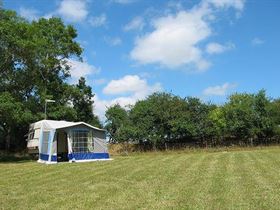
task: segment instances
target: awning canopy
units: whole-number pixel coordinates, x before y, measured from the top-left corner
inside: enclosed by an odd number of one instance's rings
[[[71,127],[79,125],[84,125],[93,129],[101,131],[106,131],[103,129],[101,129],[93,126],[84,122],[73,122],[63,121],[47,120],[42,120],[35,123],[37,124],[41,124],[43,125],[45,129],[50,129],[50,130],[54,129],[58,129]]]

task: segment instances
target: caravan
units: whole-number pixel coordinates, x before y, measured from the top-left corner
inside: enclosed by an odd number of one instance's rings
[[[86,123],[82,122],[55,121],[53,120],[42,120],[37,122],[30,125],[28,137],[28,141],[27,146],[30,153],[34,154],[38,154],[38,162],[47,163],[47,164],[60,162],[64,161],[75,162],[80,162],[102,160],[108,160],[110,159],[107,147],[106,140],[106,135],[105,130],[97,128]]]

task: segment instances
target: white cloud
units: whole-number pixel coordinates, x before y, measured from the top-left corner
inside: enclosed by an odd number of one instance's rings
[[[78,22],[83,20],[87,17],[88,13],[87,8],[87,4],[86,6],[87,1],[85,0],[62,0],[57,11],[57,13],[67,20],[69,21]]]
[[[245,0],[202,0],[200,4],[195,5],[191,10],[183,10],[181,9],[177,12],[167,12],[170,14],[154,19],[150,23],[153,29],[152,31],[140,36],[136,37],[134,47],[130,53],[130,57],[138,63],[143,65],[148,64],[158,64],[161,66],[171,69],[180,69],[183,67],[190,67],[194,70],[199,71],[205,71],[211,64],[211,62],[204,58],[205,53],[201,46],[213,33],[212,24],[218,13],[215,11],[231,7],[239,11],[243,9]],[[227,50],[234,47],[233,45],[227,45],[215,51],[209,51],[216,53]]]
[[[133,18],[128,24],[124,26],[124,30],[126,31],[137,30],[142,30],[145,24],[143,18],[138,16],[138,17]]]
[[[138,99],[132,96],[133,97],[118,97],[114,99],[110,100],[106,100],[99,98],[100,97],[96,94],[95,93],[94,100],[94,105],[93,110],[95,115],[96,114],[102,122],[105,122],[106,118],[105,117],[105,113],[108,107],[118,104],[124,108],[126,108],[130,105],[134,105]]]
[[[154,86],[150,86],[148,85],[146,80],[145,79],[141,79],[138,75],[127,75],[117,80],[113,80],[109,82],[107,86],[103,89],[103,93],[106,94],[110,94],[114,95],[119,94],[134,93],[146,92],[153,92],[154,90],[158,90],[159,88],[158,84],[157,84]]]
[[[104,39],[106,43],[112,46],[117,46],[122,44],[122,42],[121,38],[117,37],[105,37]]]
[[[225,96],[228,91],[235,88],[237,86],[236,84],[226,83],[222,85],[219,85],[206,88],[203,92],[203,94],[208,96],[212,95],[221,96]]]
[[[197,45],[211,35],[211,29],[205,19],[209,12],[209,10],[205,7],[198,8],[195,8],[189,11],[181,11],[175,15],[170,15],[156,19],[151,23],[154,28],[154,31],[136,39],[135,46],[130,54],[131,58],[142,64],[156,63],[169,68],[177,68],[185,65],[194,64],[199,70],[203,70],[209,66],[208,62],[202,58],[202,53],[200,49]]]
[[[209,43],[206,47],[206,52],[209,54],[217,54],[225,52],[225,51],[233,49],[235,47],[233,43],[228,43],[224,45],[218,43],[212,42],[213,43]]]
[[[257,37],[255,37],[255,38],[251,40],[251,44],[254,46],[258,45],[262,45],[265,41]]]
[[[99,16],[92,17],[89,19],[89,23],[94,27],[98,27],[106,25],[107,19],[106,13],[105,15],[104,13]]]
[[[37,20],[39,17],[39,12],[36,10],[31,8],[27,8],[21,7],[19,10],[20,17],[21,16],[25,18],[30,21]]]
[[[156,83],[152,85],[148,84],[146,79],[141,78],[137,75],[127,75],[117,80],[111,80],[103,90],[103,93],[109,95],[115,95],[116,97],[110,100],[102,100],[96,95],[94,99],[95,103],[94,111],[104,122],[104,115],[107,108],[115,104],[118,104],[125,108],[125,107],[129,105],[133,105],[139,100],[143,99],[147,96],[151,94],[162,90],[161,83]],[[123,96],[124,93],[127,96]]]
[[[100,72],[100,69],[94,66],[89,64],[86,62],[82,62],[70,59],[68,59],[67,62],[71,67],[70,69],[71,77],[74,82],[78,80],[81,77],[85,77],[92,74],[96,74]]]
[[[95,94],[94,97],[94,105],[93,110],[94,114],[96,114],[102,122],[105,122],[105,113],[107,109],[107,108],[111,106],[111,101],[109,100],[103,100],[99,98],[97,94]]]
[[[227,9],[231,7],[235,8],[237,10],[241,10],[239,11],[243,10],[245,2],[245,0],[206,0],[204,1],[213,5],[213,6],[219,9],[221,8],[223,9]]]

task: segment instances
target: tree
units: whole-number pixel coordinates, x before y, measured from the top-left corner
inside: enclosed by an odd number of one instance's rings
[[[267,141],[268,139],[269,138],[273,136],[274,128],[272,111],[270,109],[270,100],[266,95],[266,94],[265,90],[260,90],[255,96],[255,103],[256,119],[255,124],[256,122],[256,130],[257,130],[256,134],[259,140],[263,140]]]
[[[214,106],[206,104],[200,101],[200,99],[193,97],[188,97],[183,99],[179,97],[174,97],[173,100],[171,114],[172,133],[177,135],[173,137],[180,139],[199,140],[201,145],[207,142],[205,138],[209,136],[207,128],[208,128],[208,121],[207,117],[209,113]]]
[[[140,144],[147,144],[151,146],[155,149],[160,148],[167,148],[168,143],[183,143],[191,141],[202,146],[215,145],[225,145],[232,143],[252,144],[267,143],[270,139],[279,138],[280,134],[279,124],[280,124],[279,100],[272,101],[266,95],[265,91],[261,90],[256,94],[234,94],[229,97],[229,100],[226,104],[218,106],[200,101],[198,98],[191,97],[183,98],[167,93],[155,93],[138,102],[127,110],[117,105],[109,108],[106,113],[107,121],[106,127],[110,134],[110,141],[118,143],[124,141],[128,141]]]
[[[101,127],[101,124],[97,116],[94,115],[93,110],[93,106],[94,102],[93,100],[94,94],[92,93],[92,89],[91,87],[86,85],[86,81],[84,77],[81,77],[78,82],[78,83],[74,88],[73,100],[73,104],[74,110],[76,110],[79,120],[86,122],[95,126]]]
[[[280,126],[280,99],[276,99],[272,101],[269,105],[269,110],[271,111],[269,111],[271,114],[271,118],[274,124],[275,125]]]
[[[19,125],[24,124],[29,121],[33,119],[34,116],[32,114],[29,110],[25,109],[22,103],[18,102],[12,97],[10,93],[6,92],[2,92],[4,93],[0,93],[0,129],[4,135],[5,145],[6,150],[9,151],[10,149],[11,144],[11,140],[13,133]]]
[[[172,99],[172,95],[165,93],[155,93],[150,95],[147,99],[142,101],[138,101],[132,109],[131,112],[131,117],[132,123],[136,128],[136,140],[141,143],[147,141],[151,143],[155,150],[158,145],[162,144],[170,138],[171,132],[171,128],[169,124],[168,119],[170,116],[170,103],[169,103]]]
[[[128,141],[130,138],[128,134],[130,133],[129,130],[130,126],[129,119],[127,111],[118,104],[117,104],[108,108],[105,114],[106,118],[107,118],[105,127],[108,132],[109,132],[110,142],[113,143]]]
[[[8,91],[19,99],[25,100],[39,95],[43,99],[48,95],[53,95],[54,98],[61,98],[55,93],[60,93],[61,85],[66,78],[70,76],[69,71],[70,66],[67,63],[67,59],[74,55],[79,58],[82,51],[78,43],[74,41],[77,35],[75,29],[71,26],[65,26],[59,18],[54,18],[46,19],[42,18],[37,21],[30,23],[19,17],[12,11],[1,10],[0,29],[0,41],[1,45],[0,52],[0,58],[5,62],[2,62],[0,74],[1,82],[1,90]]]
[[[255,136],[256,132],[254,128],[255,117],[254,108],[253,110],[254,104],[254,98],[253,94],[234,94],[229,97],[229,102],[225,104],[224,108],[225,114],[225,118],[227,123],[226,127],[227,129],[226,131],[230,137],[234,138],[237,140],[241,140],[243,139],[248,140],[250,139],[252,144],[252,140]]]
[[[93,96],[91,88],[85,85],[85,80],[81,79],[80,83],[75,87],[67,83],[67,78],[70,77],[70,70],[69,59],[81,59],[82,48],[75,40],[77,33],[73,26],[64,24],[60,18],[53,18],[47,19],[41,18],[37,21],[29,22],[19,16],[14,12],[0,8],[0,93],[6,93],[2,96],[0,107],[2,108],[1,123],[1,131],[6,139],[9,137],[11,142],[15,142],[19,139],[24,142],[23,136],[27,133],[27,127],[29,123],[39,120],[43,118],[45,99],[52,99],[57,101],[49,107],[48,112],[49,119],[80,120],[84,120],[89,123],[95,125],[100,125],[98,118],[92,114]],[[13,137],[10,135],[11,130],[16,129],[22,132]],[[32,112],[32,118],[18,117],[24,115]],[[9,148],[8,142],[5,148]],[[72,101],[72,105],[68,103]]]
[[[223,107],[216,107],[210,111],[207,119],[208,121],[208,125],[206,128],[207,132],[207,136],[209,139],[210,140],[211,138],[211,143],[215,145],[224,143],[223,140],[226,136],[226,130],[227,126],[226,123],[227,123],[225,118],[224,109]]]
[[[164,145],[167,149],[167,143],[169,142],[186,139],[204,139],[205,118],[208,113],[208,105],[204,104],[198,99],[189,97],[185,99],[166,93],[154,93],[145,100],[137,102],[131,111],[131,118],[134,126],[136,126],[138,141],[150,141],[155,149],[159,145]]]
[[[130,111],[127,111],[118,105],[109,108],[106,113],[107,121],[106,127],[110,134],[110,138],[112,142],[133,141],[140,144],[150,144],[155,149],[158,147],[162,147],[167,148],[168,143],[179,141],[183,141],[187,139],[196,139],[204,141],[207,135],[206,130],[207,124],[207,116],[212,107],[203,103],[198,99],[194,98],[189,98],[183,99],[168,93],[154,93],[143,100],[139,101],[132,107]]]
[[[230,100],[224,107],[227,126],[227,133],[238,140],[249,140],[251,144],[252,144],[258,140],[266,140],[273,135],[273,127],[272,114],[269,110],[270,101],[267,97],[264,90],[260,90],[257,94],[234,94],[230,96]]]

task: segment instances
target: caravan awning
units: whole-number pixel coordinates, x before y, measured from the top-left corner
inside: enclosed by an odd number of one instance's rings
[[[47,120],[42,120],[37,123],[40,123],[44,124],[44,127],[48,129],[59,129],[64,128],[71,127],[79,125],[84,125],[93,129],[101,131],[106,131],[103,129],[101,129],[93,126],[84,122],[73,122],[63,121]]]

